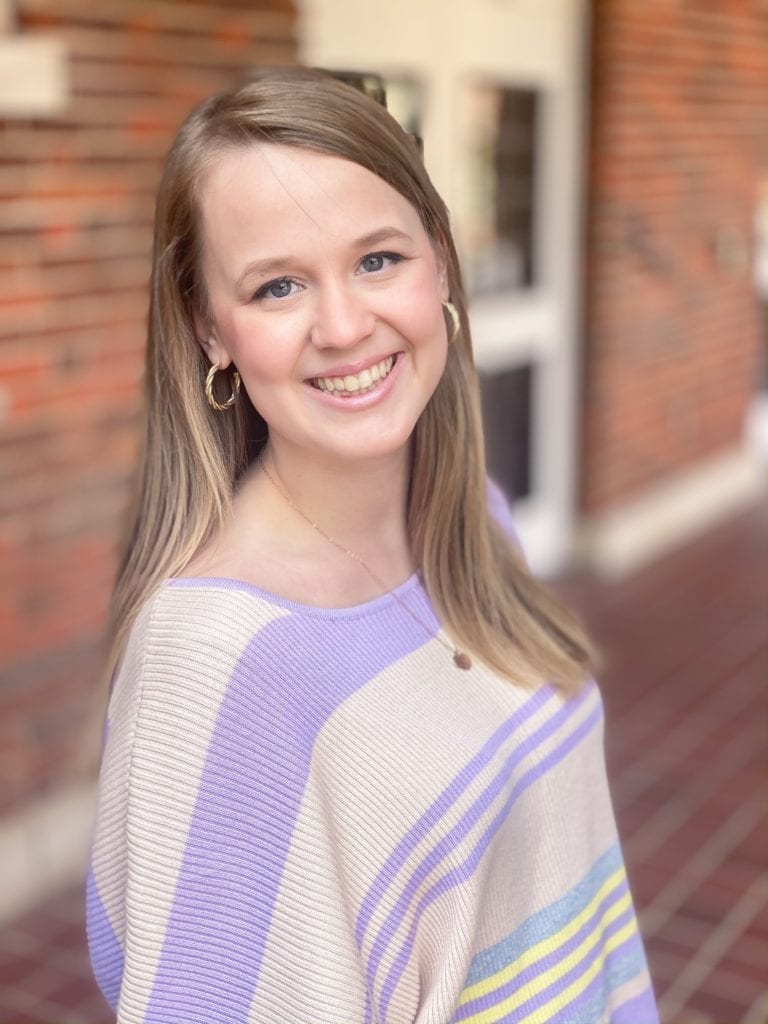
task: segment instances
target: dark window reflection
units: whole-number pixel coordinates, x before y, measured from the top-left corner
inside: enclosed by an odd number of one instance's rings
[[[501,486],[510,499],[516,500],[531,494],[531,427],[532,365],[527,364],[494,373],[480,373],[488,471]]]
[[[529,89],[510,88],[493,84],[474,84],[467,93],[469,146],[466,207],[467,211],[467,247],[469,254],[469,279],[472,292],[481,293],[526,287],[534,283],[535,273],[533,244],[535,148],[537,93]]]

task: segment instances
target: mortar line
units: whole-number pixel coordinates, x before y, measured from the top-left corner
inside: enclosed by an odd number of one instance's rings
[[[684,868],[685,874],[675,875],[640,913],[641,932],[646,936],[657,933],[659,929],[680,907],[689,894],[709,875],[765,816],[765,806],[762,794],[758,794],[752,800],[738,808],[699,849]]]

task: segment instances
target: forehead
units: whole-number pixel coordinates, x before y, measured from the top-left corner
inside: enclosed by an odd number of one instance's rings
[[[297,245],[326,244],[360,236],[385,225],[398,227],[412,236],[425,234],[418,213],[407,199],[371,171],[349,160],[294,147],[264,143],[222,152],[205,172],[200,192],[200,203],[206,249],[223,258],[233,249],[261,247],[295,250]]]

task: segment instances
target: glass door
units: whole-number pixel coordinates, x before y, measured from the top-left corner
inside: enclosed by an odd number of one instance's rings
[[[423,138],[425,162],[436,185],[448,203],[466,277],[476,358],[481,377],[489,468],[513,502],[513,513],[532,567],[544,576],[561,568],[571,552],[576,507],[578,374],[582,119],[587,9],[584,0],[391,0],[386,4],[363,7],[348,0],[303,0],[300,34],[304,61],[336,70],[363,69],[383,75],[392,113]]]

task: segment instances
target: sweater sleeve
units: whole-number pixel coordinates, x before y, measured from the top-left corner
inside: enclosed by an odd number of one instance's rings
[[[490,476],[487,480],[487,505],[489,515],[516,545],[524,558],[524,553],[519,535],[515,525],[509,501],[502,489]]]
[[[100,802],[89,889],[89,937],[95,973],[121,1024],[227,1024],[283,1020],[280,1006],[269,1007],[255,997],[264,971],[285,972],[286,999],[305,1010],[290,1018],[301,1022],[363,1020],[364,985],[356,958],[352,929],[339,914],[327,927],[328,979],[295,969],[294,951],[269,949],[273,920],[295,915],[297,938],[303,927],[292,895],[280,891],[294,824],[304,795],[306,752],[301,749],[300,710],[282,705],[279,696],[287,681],[274,676],[264,652],[280,631],[280,609],[272,609],[261,623],[242,610],[242,595],[233,594],[210,606],[190,588],[180,594],[165,593],[139,621],[113,691],[100,788]],[[279,992],[282,979],[270,977],[268,991]]]
[[[180,581],[162,589],[138,619],[112,692],[89,882],[89,940],[96,977],[122,1024],[424,1024],[428,1021],[531,1020],[552,1024],[568,1021],[658,1021],[651,1011],[609,1018],[610,1009],[651,997],[638,931],[624,885],[602,754],[602,706],[594,684],[568,702],[546,684],[530,692],[513,686],[479,664],[469,674],[458,670],[436,633],[439,624],[418,578],[391,595],[351,609],[314,609],[272,599],[237,581]],[[543,1006],[534,1007],[525,993],[547,985]]]

